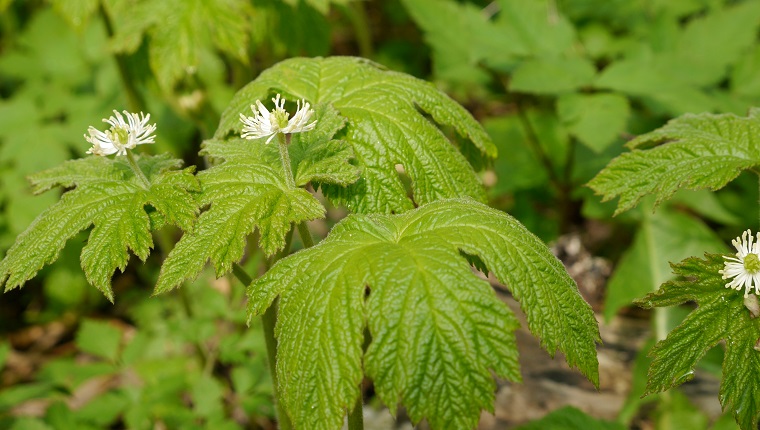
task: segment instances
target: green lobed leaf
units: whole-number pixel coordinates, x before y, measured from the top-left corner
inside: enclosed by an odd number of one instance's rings
[[[19,287],[34,276],[45,265],[54,262],[67,241],[81,231],[94,225],[81,255],[81,264],[88,281],[112,301],[111,278],[116,268],[125,269],[131,251],[144,261],[153,245],[151,233],[157,226],[151,224],[146,207],[153,207],[162,223],[172,223],[184,229],[191,229],[198,208],[190,192],[198,190],[198,184],[193,174],[194,167],[176,170],[182,163],[165,155],[153,157],[147,156],[138,159],[138,163],[151,183],[149,188],[145,187],[121,158],[109,159],[93,156],[64,163],[60,166],[32,175],[29,179],[37,193],[55,186],[76,187],[64,194],[60,200],[37,217],[27,229],[21,234],[0,263],[0,285],[5,285],[5,290]]]
[[[436,125],[452,126],[460,135],[470,140],[486,156],[495,157],[496,149],[481,126],[465,109],[429,83],[404,74],[385,70],[375,63],[353,57],[297,58],[284,61],[270,68],[238,92],[222,116],[215,139],[229,139],[231,132],[238,135],[243,127],[238,117],[240,113],[250,113],[249,105],[258,99],[267,102],[271,93],[280,93],[291,102],[302,98],[315,105],[330,103],[348,122],[342,139],[352,145],[356,164],[361,170],[361,179],[346,187],[331,185],[323,187],[324,194],[335,203],[343,204],[354,212],[401,212],[437,199],[468,196],[485,202],[485,192],[478,177],[462,155]],[[402,165],[411,180],[414,203],[410,198],[396,170],[396,164]]]
[[[628,143],[632,151],[613,159],[610,164],[587,184],[606,201],[620,196],[616,214],[635,206],[644,195],[654,194],[656,198],[655,205],[670,197],[680,188],[718,190],[738,176],[741,171],[752,167],[760,163],[760,149],[756,138],[760,133],[760,109],[752,109],[747,117],[741,117],[731,114],[688,114],[672,120],[662,127],[652,132],[640,136]]]
[[[663,391],[690,380],[694,377],[694,369],[699,359],[711,348],[721,341],[725,342],[725,357],[723,363],[723,378],[720,391],[720,399],[723,409],[731,412],[742,430],[753,430],[757,428],[760,415],[760,380],[757,376],[760,371],[760,353],[753,348],[760,337],[760,319],[753,319],[745,306],[742,292],[725,288],[725,281],[719,271],[724,268],[724,258],[718,254],[706,254],[704,259],[692,257],[672,266],[674,271],[679,277],[662,285],[660,290],[636,301],[638,305],[648,308],[670,306],[692,301],[699,304],[680,325],[670,332],[667,338],[657,343],[650,353],[653,359],[649,372],[646,394]]]
[[[231,138],[225,140],[213,139],[204,142],[202,153],[222,163],[198,174],[202,191],[198,197],[201,207],[210,207],[199,218],[195,229],[182,237],[163,264],[155,290],[159,293],[175,288],[185,280],[195,277],[210,259],[218,277],[232,270],[232,264],[242,259],[249,235],[258,229],[260,246],[266,255],[272,255],[285,246],[285,238],[292,224],[324,217],[325,210],[319,201],[303,188],[291,188],[287,184],[281,162],[277,143],[265,144],[265,139],[251,140]],[[315,114],[317,126],[313,131],[296,136],[291,143],[292,150],[291,167],[295,172],[296,183],[300,185],[317,180],[329,183],[347,184],[358,179],[358,170],[347,162],[353,151],[343,143],[332,139],[336,132],[343,128],[344,120],[338,116],[336,111],[325,105],[320,105]]]
[[[358,181],[360,174],[360,169],[348,162],[354,158],[353,149],[349,143],[345,141],[332,139],[336,134],[345,127],[346,121],[331,105],[321,104],[315,108],[315,118],[318,118],[319,126],[312,131],[307,133],[294,134],[289,148],[289,152],[294,171],[294,179],[297,186],[303,186],[311,182],[340,185],[346,186]]]
[[[573,280],[545,245],[512,217],[468,198],[437,201],[400,215],[352,215],[340,222],[322,243],[281,260],[249,287],[249,317],[260,314],[281,294],[276,332],[279,348],[277,372],[285,405],[296,427],[315,429],[340,429],[345,414],[359,394],[363,366],[373,380],[377,394],[390,407],[403,403],[415,423],[425,418],[434,429],[475,427],[482,409],[492,410],[495,386],[491,373],[516,381],[520,379],[515,339],[516,319],[487,283],[474,275],[465,255],[476,256],[514,293],[527,317],[529,328],[541,338],[542,344],[552,355],[559,349],[570,363],[598,385],[595,343],[600,340],[592,310],[582,299]],[[365,323],[373,340],[362,359]]]
[[[196,276],[210,259],[218,277],[232,270],[232,264],[242,259],[249,235],[258,229],[260,246],[266,255],[271,255],[284,247],[287,234],[292,224],[324,217],[324,207],[305,189],[288,187],[276,143],[264,144],[266,139],[252,140],[229,138],[225,140],[213,139],[204,142],[202,153],[222,163],[198,174],[202,190],[199,199],[200,206],[210,208],[199,217],[196,228],[182,237],[163,264],[156,287],[156,293],[167,291]],[[345,121],[331,105],[319,104],[315,109],[316,128],[310,132],[292,135],[289,152],[296,185],[304,185],[313,181],[318,185],[330,184],[347,185],[358,180],[359,170],[348,162],[353,158],[353,150],[343,141],[333,139],[345,126]]]

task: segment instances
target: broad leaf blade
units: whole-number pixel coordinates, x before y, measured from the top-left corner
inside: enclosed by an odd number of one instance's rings
[[[146,188],[131,171],[125,161],[94,156],[69,162],[29,177],[38,193],[54,186],[76,187],[64,194],[61,200],[42,213],[17,239],[0,264],[0,285],[5,284],[6,290],[20,286],[35,275],[45,265],[55,261],[68,240],[81,231],[95,225],[81,254],[81,264],[89,282],[103,292],[109,300],[113,300],[110,280],[116,268],[125,269],[130,250],[143,260],[147,257],[153,244],[150,232],[157,225],[152,225],[146,206],[151,205],[162,222],[175,224],[185,229],[191,228],[197,212],[197,206],[190,192],[199,189],[192,168],[178,171],[181,161],[166,156],[140,157],[138,164],[151,182],[150,188]]]
[[[387,71],[368,61],[349,57],[332,57],[311,59],[298,58],[284,61],[263,72],[258,78],[238,92],[223,115],[216,135],[216,139],[226,139],[231,132],[239,134],[242,127],[238,115],[249,111],[250,103],[258,99],[267,102],[271,93],[281,92],[290,100],[303,98],[315,105],[328,102],[348,121],[343,139],[352,146],[357,165],[362,171],[360,180],[347,187],[324,186],[325,195],[337,203],[344,204],[353,212],[402,212],[412,208],[414,203],[422,204],[442,198],[469,196],[484,202],[485,193],[478,177],[467,162],[435,124],[422,114],[429,114],[435,123],[452,127],[462,136],[468,139],[486,156],[495,157],[496,149],[483,129],[466,110],[430,84],[404,74]],[[411,179],[414,202],[408,198],[406,190],[396,171],[396,164],[401,164]]]
[[[331,105],[321,104],[315,108],[315,116],[318,120],[318,126],[311,132],[294,134],[289,148],[289,152],[294,171],[294,178],[297,186],[303,186],[313,181],[317,183],[335,184],[341,186],[346,186],[359,180],[360,170],[349,162],[355,157],[350,143],[340,140],[333,139],[346,125],[346,121]]]
[[[291,188],[287,185],[280,161],[276,144],[267,145],[260,141],[232,139],[225,141],[210,140],[204,143],[204,152],[216,159],[230,160],[198,174],[202,190],[198,198],[201,207],[210,207],[200,217],[194,230],[185,234],[172,251],[164,263],[156,287],[156,294],[173,289],[187,279],[195,277],[209,260],[213,263],[218,277],[232,270],[232,263],[242,260],[248,236],[258,229],[260,246],[268,256],[285,246],[285,237],[292,224],[324,217],[324,208],[309,192],[300,188]]]
[[[337,225],[322,243],[281,260],[249,288],[249,316],[261,314],[280,293],[280,316],[277,327],[279,346],[278,371],[286,404],[296,427],[323,429],[340,428],[345,412],[359,394],[362,334],[365,318],[372,338],[363,363],[369,377],[373,378],[379,396],[392,407],[399,402],[406,406],[414,422],[426,418],[433,428],[473,428],[482,409],[492,409],[495,387],[490,372],[517,381],[519,377],[515,339],[516,319],[485,282],[475,276],[462,252],[478,257],[512,290],[526,312],[530,327],[550,352],[558,348],[565,353],[569,362],[598,383],[595,344],[599,339],[593,312],[580,296],[575,284],[546,246],[511,217],[470,199],[437,201],[401,215],[352,215]],[[369,289],[369,300],[365,299],[365,288]]]
[[[723,379],[720,392],[720,400],[724,410],[732,411],[742,430],[753,430],[757,428],[760,411],[760,379],[756,378],[760,370],[760,356],[754,347],[760,336],[760,319],[752,318],[749,310],[745,307],[742,293],[725,287],[725,281],[718,271],[724,268],[724,260],[721,255],[707,254],[705,259],[692,257],[672,266],[679,278],[664,284],[660,290],[637,301],[639,305],[647,308],[676,305],[692,300],[699,305],[665,340],[659,342],[650,353],[654,358],[650,368],[646,394],[663,391],[693,378],[693,372],[698,360],[713,346],[724,339],[726,348],[723,364]]]
[[[633,150],[616,158],[587,185],[602,196],[604,201],[620,196],[616,214],[636,205],[642,197],[648,194],[655,194],[657,204],[670,197],[680,188],[718,190],[738,176],[741,171],[752,167],[760,163],[760,149],[756,136],[760,135],[760,110],[754,108],[746,118],[730,114],[716,115],[712,114],[686,115],[673,120],[659,129],[638,137],[628,144]]]

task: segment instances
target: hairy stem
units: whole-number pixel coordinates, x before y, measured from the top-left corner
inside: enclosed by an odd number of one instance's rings
[[[131,151],[127,150],[126,155],[127,160],[131,168],[135,174],[142,182],[146,189],[150,188],[151,185],[149,181],[138,165]]]
[[[146,103],[143,97],[137,89],[135,85],[136,80],[131,77],[129,69],[126,62],[126,56],[119,54],[114,54],[114,58],[116,62],[119,75],[125,90],[129,107],[132,112],[141,112],[146,110]],[[100,13],[102,17],[108,38],[111,39],[114,35],[113,25],[102,3],[100,4]]]
[[[292,188],[296,188],[291,165],[288,148],[291,140],[291,134],[278,134],[277,138],[281,161],[287,185]],[[306,223],[302,222],[297,226],[304,248],[309,248],[314,245],[314,241]]]
[[[291,135],[278,133],[277,138],[278,146],[279,148],[280,158],[286,181],[286,184],[291,188],[296,188],[294,180],[288,148],[291,140]]]
[[[348,430],[364,430],[363,419],[363,397],[361,391],[353,408],[350,412],[348,416]]]
[[[309,248],[314,245],[314,241],[312,236],[305,221],[298,224],[297,228],[303,244],[304,248]]]
[[[282,405],[279,395],[278,381],[276,369],[277,342],[274,333],[277,316],[277,300],[275,300],[262,317],[263,327],[266,345],[270,376],[272,381],[274,401],[278,426],[280,430],[288,430],[292,429],[292,425],[287,414]],[[234,276],[247,287],[253,282],[252,278],[238,263],[234,263],[232,269]]]

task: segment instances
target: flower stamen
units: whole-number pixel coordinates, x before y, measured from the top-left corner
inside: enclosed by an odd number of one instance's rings
[[[156,124],[147,124],[150,119],[150,114],[142,114],[130,113],[125,110],[123,112],[126,117],[126,121],[120,113],[114,110],[115,115],[102,121],[110,125],[109,129],[105,131],[98,130],[91,126],[88,129],[89,137],[86,133],[84,136],[87,141],[93,145],[86,153],[102,156],[110,155],[116,153],[117,156],[126,155],[128,149],[132,149],[141,144],[150,144],[154,143],[155,137],[153,133],[156,129]]]
[[[297,110],[291,119],[284,108],[285,100],[278,94],[272,100],[276,106],[271,112],[264,107],[260,100],[256,100],[255,105],[250,105],[254,115],[250,117],[240,113],[240,120],[244,125],[242,129],[241,137],[248,139],[256,139],[269,136],[265,143],[269,143],[278,133],[287,134],[303,132],[313,130],[316,124],[316,120],[308,123],[315,111],[310,108],[310,104],[304,100],[297,101]]]
[[[724,268],[719,272],[724,280],[731,279],[730,282],[726,283],[724,287],[739,290],[744,289],[744,296],[746,299],[753,289],[755,294],[760,296],[760,233],[757,234],[756,239],[753,237],[750,230],[746,230],[741,236],[731,242],[737,250],[736,256],[724,256],[725,261]]]

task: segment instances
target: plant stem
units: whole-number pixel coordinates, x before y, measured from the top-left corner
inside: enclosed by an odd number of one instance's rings
[[[275,329],[278,313],[278,304],[279,300],[277,297],[262,316],[262,320],[265,337],[270,374],[274,388],[275,404],[277,415],[278,426],[280,430],[288,430],[292,428],[290,421],[279,396],[280,391],[277,373],[277,357],[278,345],[275,336]]]
[[[135,86],[135,81],[130,75],[129,69],[126,62],[126,57],[121,54],[114,54],[114,58],[116,62],[120,78],[124,87],[127,97],[127,101],[131,111],[136,112],[142,112],[146,110],[146,102]],[[107,35],[110,40],[114,35],[113,26],[102,2],[99,9],[103,20]]]
[[[291,134],[278,134],[277,138],[281,161],[286,183],[290,188],[296,188],[292,171],[291,163],[289,155],[288,149],[291,139]]]
[[[360,392],[354,407],[351,411],[348,416],[348,430],[363,430],[363,397],[360,389]]]
[[[276,299],[265,312],[262,318],[263,327],[267,351],[270,375],[273,387],[273,394],[275,406],[277,422],[280,430],[288,430],[292,429],[292,425],[286,412],[283,407],[279,397],[278,381],[276,369],[277,342],[274,334],[277,317],[277,301]],[[232,270],[235,277],[247,287],[253,282],[252,277],[237,263],[233,263]]]
[[[135,174],[141,181],[144,185],[147,190],[151,185],[149,181],[138,165],[131,151],[127,150],[126,155],[127,160],[131,168]]]
[[[555,189],[561,193],[562,191],[562,181],[555,171],[553,164],[551,160],[543,149],[537,134],[527,115],[522,102],[519,97],[514,101],[517,108],[518,118],[525,132],[528,145],[544,167],[549,177],[550,182]]]
[[[291,188],[296,188],[291,165],[288,148],[291,140],[291,134],[278,134],[277,138],[282,166],[287,185]],[[314,241],[306,223],[301,221],[297,226],[304,248],[309,248],[314,245]]]
[[[314,241],[312,236],[305,221],[298,224],[297,228],[303,244],[304,249],[312,247],[314,245]]]
[[[372,37],[370,31],[370,26],[367,18],[367,14],[364,8],[363,2],[351,2],[350,4],[338,6],[344,13],[351,23],[358,46],[359,50],[360,56],[367,58],[371,58],[373,54]]]

